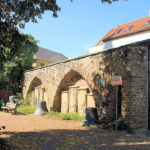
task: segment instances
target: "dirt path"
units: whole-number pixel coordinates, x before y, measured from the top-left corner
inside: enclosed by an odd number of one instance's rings
[[[74,129],[84,129],[81,125],[81,123],[76,121],[72,121],[62,120],[58,118],[47,118],[43,116],[31,115],[12,115],[9,113],[0,112],[0,124],[5,125],[7,127],[5,131],[12,132],[28,132],[32,131],[49,130],[55,130],[60,129],[58,130],[65,129],[69,129],[67,130]]]
[[[12,150],[129,150],[150,150],[150,133],[144,134],[128,134],[124,132],[120,131],[115,131],[99,130],[98,129],[82,127],[80,122],[72,121],[67,121],[56,118],[47,118],[42,116],[28,115],[13,115],[6,113],[0,112],[0,125],[6,126],[6,128],[0,136],[0,139],[5,139],[11,146]],[[10,148],[7,150],[11,150]]]

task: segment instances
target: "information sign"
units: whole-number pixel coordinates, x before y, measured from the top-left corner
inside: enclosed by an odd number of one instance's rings
[[[112,76],[111,83],[111,85],[122,85],[122,76]]]
[[[102,79],[99,79],[99,83],[100,85],[104,85],[105,81],[104,78],[100,78]]]

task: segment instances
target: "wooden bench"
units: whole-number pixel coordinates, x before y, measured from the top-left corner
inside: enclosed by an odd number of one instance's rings
[[[6,105],[7,106],[2,106],[1,108],[2,110],[6,110],[7,112],[11,112],[13,114],[17,113],[16,112],[17,107],[17,103],[11,103],[7,102]]]

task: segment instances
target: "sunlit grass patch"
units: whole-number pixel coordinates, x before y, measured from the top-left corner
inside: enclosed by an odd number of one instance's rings
[[[31,114],[35,112],[36,107],[35,106],[25,105],[21,105],[17,108],[17,112],[24,114]]]
[[[76,113],[70,113],[72,112],[68,113],[61,113],[59,114],[60,118],[62,118],[64,120],[68,120],[81,121],[84,119],[84,116],[80,116],[80,115]]]
[[[49,112],[44,116],[49,117],[56,117],[60,118],[64,120],[68,120],[81,121],[84,119],[84,116],[80,116],[79,114],[72,112],[74,113],[68,112],[70,113],[59,113],[51,111]]]
[[[44,115],[47,117],[59,117],[59,113],[52,111],[49,112]]]

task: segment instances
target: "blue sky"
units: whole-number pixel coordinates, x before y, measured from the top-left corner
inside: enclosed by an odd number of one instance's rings
[[[58,4],[61,8],[61,12],[58,13],[58,18],[53,18],[51,12],[46,12],[43,16],[43,18],[39,20],[37,24],[35,23],[27,23],[25,29],[21,30],[21,32],[26,33],[32,34],[36,40],[39,40],[39,46],[61,53],[70,58],[78,57],[79,56],[84,55],[88,52],[88,48],[96,44],[110,29],[114,28],[118,25],[124,24],[144,17],[148,16],[150,8],[150,0],[121,0],[110,5],[108,4],[104,4],[99,0],[74,0],[71,4],[70,0],[58,0]]]

